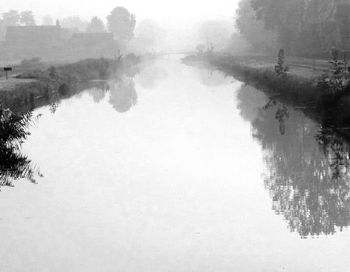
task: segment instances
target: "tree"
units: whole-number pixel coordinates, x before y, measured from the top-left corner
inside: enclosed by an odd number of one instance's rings
[[[244,0],[239,3],[239,7],[237,13],[236,25],[241,35],[256,49],[262,51],[267,51],[265,52],[274,51],[277,47],[277,36],[272,30],[268,30],[264,28],[264,23],[262,20],[258,20],[254,9],[251,4],[251,0]]]
[[[30,134],[29,131],[29,127],[32,123],[32,111],[23,115],[14,114],[10,109],[4,109],[0,107],[0,188],[3,186],[12,186],[12,181],[25,178],[35,183],[36,174],[41,175],[34,167],[30,159],[21,152],[21,146]]]
[[[86,30],[88,23],[80,18],[79,16],[70,16],[72,17],[67,17],[62,19],[60,23],[61,26],[67,28],[77,29],[77,30],[82,32],[86,31]]]
[[[129,12],[126,8],[122,7],[116,7],[107,17],[108,27],[109,31],[111,31],[114,35],[116,39],[121,40],[130,40],[132,39],[134,35],[134,31],[136,24],[136,20],[135,15]]]
[[[252,26],[257,24],[276,35],[277,43],[277,48],[284,48],[288,54],[303,55],[325,54],[333,44],[338,47],[346,48],[349,43],[349,29],[350,15],[349,17],[350,5],[344,1],[332,0],[241,0],[238,15],[237,24],[242,34],[246,36],[254,39],[254,35],[247,35]],[[247,24],[247,10],[252,10],[250,20],[255,22],[252,24]],[[244,23],[245,29],[242,28],[242,22]]]
[[[18,11],[14,10],[10,10],[10,11],[3,13],[3,23],[5,26],[9,26],[11,25],[15,26],[20,24],[20,21],[21,17]]]
[[[133,40],[133,44],[134,48],[137,52],[145,52],[156,51],[159,47],[159,45],[164,38],[166,34],[165,35],[165,30],[160,27],[155,21],[148,19],[146,19],[137,24],[137,26],[135,30],[135,36]]]
[[[36,24],[33,13],[31,12],[33,11],[24,11],[20,13],[20,23],[23,25],[27,26],[31,26],[36,25]]]
[[[220,20],[208,20],[210,21],[205,21],[200,24],[199,27],[199,36],[200,42],[204,44],[208,47],[212,46],[216,48],[218,50],[223,50],[227,48],[229,44],[229,42],[232,32],[232,23],[228,21]]]
[[[105,26],[102,20],[96,16],[92,18],[88,26],[86,31],[92,33],[106,32]]]

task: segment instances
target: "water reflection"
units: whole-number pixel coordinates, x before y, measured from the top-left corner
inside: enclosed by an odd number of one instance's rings
[[[283,215],[291,230],[299,233],[302,238],[314,236],[334,234],[338,230],[350,225],[350,175],[349,171],[350,157],[350,147],[349,143],[332,131],[317,124],[305,116],[302,112],[294,110],[272,98],[268,100],[250,87],[244,86],[239,92],[241,116],[250,116],[253,136],[261,145],[264,152],[264,161],[267,168],[267,173],[264,180],[266,188],[269,192],[273,201],[273,210],[278,214]],[[253,105],[249,99],[255,91],[258,100]]]
[[[137,101],[137,93],[135,87],[134,78],[124,75],[117,75],[116,79],[108,81],[102,80],[98,80],[89,82],[85,87],[86,88],[84,92],[77,92],[72,90],[68,90],[66,96],[60,95],[54,99],[52,97],[49,107],[50,112],[54,114],[58,109],[63,99],[73,96],[77,97],[81,96],[85,93],[91,96],[95,103],[99,103],[109,95],[109,102],[112,106],[117,112],[122,113],[126,112],[130,110],[132,106],[136,105]]]
[[[159,83],[163,80],[165,80],[168,76],[167,71],[161,66],[156,64],[150,65],[147,62],[147,66],[142,67],[142,73],[139,74],[137,78],[137,82],[142,88],[150,90],[156,88]]]
[[[215,87],[224,85],[229,83],[231,79],[228,77],[224,77],[221,72],[220,72],[215,69],[204,67],[198,69],[200,82],[204,85],[210,87]]]
[[[32,112],[22,115],[17,115],[7,109],[0,109],[0,187],[5,186],[12,186],[12,181],[25,178],[34,183],[36,182],[36,175],[41,176],[40,172],[32,164],[28,157],[21,152],[21,146],[22,144],[30,134],[28,129],[32,121]]]
[[[131,107],[137,104],[137,99],[138,97],[136,92],[135,85],[133,78],[127,77],[123,77],[119,79],[110,83],[111,90],[110,91],[110,97],[109,102],[117,112],[122,113],[129,111]]]
[[[88,90],[88,94],[92,97],[95,103],[99,103],[100,102],[106,97],[106,93],[110,90],[110,87],[107,81],[95,81],[91,83],[91,88],[92,89]]]

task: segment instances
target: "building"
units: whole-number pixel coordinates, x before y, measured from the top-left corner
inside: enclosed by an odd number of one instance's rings
[[[62,28],[58,22],[55,26],[11,26],[7,27],[6,38],[1,52],[4,59],[14,59],[18,60],[32,58],[40,58],[46,60],[58,60],[62,61],[77,60],[85,58],[108,57],[112,57],[116,54],[117,46],[112,33],[79,33],[74,29]]]
[[[21,47],[40,47],[44,46],[51,47],[58,46],[68,40],[72,35],[74,30],[62,28],[58,25],[54,26],[8,26],[5,39],[6,44],[10,46]]]

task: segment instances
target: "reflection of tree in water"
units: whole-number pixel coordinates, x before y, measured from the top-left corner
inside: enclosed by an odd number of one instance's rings
[[[122,77],[121,79],[114,82],[110,85],[111,87],[109,103],[112,105],[115,110],[121,113],[122,113],[126,112],[130,110],[132,106],[136,105],[137,101],[137,95],[134,82],[132,78]]]
[[[108,82],[102,81],[96,81],[90,86],[92,87],[88,92],[90,96],[92,96],[93,99],[95,103],[99,103],[100,102],[105,98],[106,94],[110,89]]]
[[[202,84],[209,87],[215,87],[219,86],[224,85],[230,82],[230,77],[226,77],[225,75],[220,72],[216,71],[218,70],[213,70],[209,68],[201,68],[203,69],[198,69],[199,73],[199,78]]]
[[[169,76],[168,75],[167,71],[163,67],[155,65],[149,65],[151,66],[143,67],[141,71],[137,77],[137,84],[139,84],[142,88],[151,90],[155,88],[160,81],[165,79]]]
[[[252,123],[254,137],[260,142],[264,151],[264,160],[269,172],[265,178],[265,185],[273,200],[273,209],[279,214],[283,215],[292,230],[297,232],[303,237],[334,234],[337,230],[350,225],[350,175],[349,171],[350,145],[330,130],[323,129],[306,117],[300,112],[292,110],[278,102],[271,100],[265,107],[261,107],[259,114]]]
[[[30,160],[26,156],[21,153],[21,146],[22,144],[29,134],[28,129],[32,119],[32,113],[28,113],[21,116],[15,114],[8,110],[0,109],[0,186],[12,186],[12,181],[18,179],[25,178],[34,183],[36,174],[41,175],[39,172],[34,169]]]
[[[279,130],[282,136],[283,135],[285,134],[285,123],[288,118],[289,118],[289,114],[288,107],[285,105],[281,103],[278,103],[275,99],[271,98],[270,98],[269,102],[263,107],[264,110],[268,110],[271,107],[276,107],[277,105],[277,110],[275,114],[275,119],[278,120],[279,126]]]

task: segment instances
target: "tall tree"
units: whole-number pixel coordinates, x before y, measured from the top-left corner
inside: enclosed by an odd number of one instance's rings
[[[254,11],[255,21],[264,26],[265,29],[272,31],[276,35],[279,47],[285,49],[288,53],[298,55],[310,55],[318,52],[323,54],[329,51],[329,48],[333,45],[345,48],[349,46],[349,42],[350,6],[349,1],[335,0],[242,0],[238,13],[244,14],[241,9],[246,7],[247,3],[249,2]],[[242,20],[247,18],[240,16],[237,22],[239,28]],[[249,23],[247,28],[249,31]]]
[[[20,14],[20,23],[23,25],[27,26],[31,26],[36,25],[36,24],[33,13],[31,12],[33,11],[22,11]]]
[[[254,10],[251,4],[251,0],[240,1],[237,13],[236,25],[239,31],[243,36],[255,49],[268,52],[277,49],[277,36],[272,30],[268,30],[264,28],[264,23],[262,20],[258,20]]]
[[[86,30],[88,23],[80,18],[79,16],[70,16],[72,17],[67,17],[62,19],[59,24],[63,27],[68,28],[78,29],[77,30],[82,32],[86,31]]]
[[[96,16],[94,16],[91,20],[88,26],[86,31],[92,33],[106,32],[106,29],[104,24],[102,20]]]
[[[136,28],[135,30],[135,34],[134,43],[138,49],[143,49],[143,51],[147,51],[156,50],[156,49],[160,42],[164,39],[165,35],[165,30],[162,29],[156,22],[152,20],[147,19],[138,23]]]
[[[4,25],[8,26],[13,25],[19,25],[21,17],[18,11],[16,10],[10,10],[7,12],[3,13],[3,21]]]
[[[113,9],[111,13],[107,16],[108,28],[114,35],[116,39],[121,40],[130,40],[132,39],[134,35],[134,31],[136,24],[136,20],[135,15],[129,12],[126,8],[122,7],[115,7],[117,8]]]

